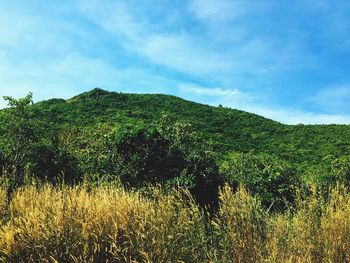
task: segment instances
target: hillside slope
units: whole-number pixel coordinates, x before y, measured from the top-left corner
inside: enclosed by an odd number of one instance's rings
[[[102,123],[111,125],[131,123],[141,123],[152,124],[156,122],[162,114],[169,114],[178,120],[191,123],[204,138],[211,141],[215,150],[219,152],[235,151],[250,152],[248,151],[270,153],[295,163],[313,164],[320,162],[322,158],[330,154],[336,155],[350,153],[350,125],[284,125],[257,115],[238,110],[221,107],[214,107],[184,100],[174,96],[155,94],[125,94],[105,91],[99,88],[76,96],[68,100],[54,99],[33,104],[32,113],[33,118],[44,121],[53,128],[61,128],[67,126],[85,127],[92,126]]]

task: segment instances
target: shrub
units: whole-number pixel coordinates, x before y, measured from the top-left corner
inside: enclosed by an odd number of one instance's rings
[[[341,184],[350,187],[350,156],[346,155],[338,157],[333,156],[329,155],[324,158],[322,163],[315,167],[311,167],[309,170],[309,175],[308,180],[312,182],[317,184],[324,193],[327,194],[328,190],[334,187],[338,184]]]
[[[177,137],[169,135],[166,136],[157,129],[150,127],[138,127],[136,128],[119,130],[110,134],[107,138],[106,144],[108,148],[110,164],[113,164],[113,174],[119,175],[121,180],[126,186],[137,187],[160,183],[169,187],[180,186],[188,188],[194,195],[199,203],[206,205],[214,205],[217,198],[217,190],[221,182],[219,170],[212,153],[202,146],[192,148],[185,144],[187,140],[182,140]]]
[[[240,184],[260,199],[263,205],[267,208],[271,207],[275,211],[283,209],[289,204],[293,203],[295,190],[299,183],[299,177],[297,172],[291,165],[286,162],[265,154],[254,155],[250,153],[246,154],[242,153],[233,153],[228,155],[221,165],[221,172],[226,181],[234,188],[237,188]]]

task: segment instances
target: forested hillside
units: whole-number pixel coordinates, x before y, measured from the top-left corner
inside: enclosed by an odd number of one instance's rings
[[[4,97],[9,107],[0,111],[0,262],[174,262],[288,262],[350,262],[350,225],[350,125],[286,125],[249,113],[228,108],[208,106],[165,95],[144,95],[115,93],[96,89],[67,100],[54,99],[33,104],[32,93],[21,99]]]
[[[188,101],[170,95],[134,94],[125,94],[105,91],[101,89],[95,89],[67,100],[53,99],[33,104],[31,94],[21,99],[5,97],[9,104],[9,108],[0,111],[0,163],[4,172],[21,174],[14,182],[15,186],[25,174],[33,174],[37,177],[55,180],[59,174],[67,182],[79,181],[86,177],[95,180],[120,180],[125,184],[132,187],[139,187],[149,183],[154,184],[161,183],[169,187],[179,184],[190,188],[197,198],[205,203],[215,201],[217,187],[226,181],[235,187],[242,183],[254,193],[259,193],[267,206],[272,202],[280,203],[284,200],[293,200],[292,187],[313,181],[326,188],[339,182],[349,183],[350,171],[347,161],[350,155],[350,125],[286,125],[249,113],[229,108],[209,106]]]
[[[272,154],[291,162],[299,164],[317,164],[325,157],[331,154],[336,156],[350,153],[350,125],[284,125],[257,115],[230,108],[220,107],[214,107],[184,100],[173,96],[156,94],[125,94],[105,91],[101,89],[95,89],[67,100],[59,99],[54,99],[37,103],[32,108],[32,118],[41,120],[48,124],[50,129],[66,127],[93,127],[99,124],[118,125],[137,124],[156,124],[163,114],[168,114],[176,120],[191,124],[202,137],[211,142],[216,152],[224,153],[230,151],[265,153]]]

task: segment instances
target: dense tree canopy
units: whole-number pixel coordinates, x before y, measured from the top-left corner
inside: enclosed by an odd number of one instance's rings
[[[166,114],[170,115],[177,121],[189,124],[207,141],[212,143],[215,152],[222,154],[233,151],[258,153],[262,152],[273,155],[299,166],[306,166],[320,163],[325,156],[335,153],[339,155],[350,154],[350,125],[285,125],[250,113],[223,107],[213,107],[184,100],[173,96],[154,94],[123,94],[96,89],[77,96],[69,100],[55,99],[38,103],[31,108],[31,116],[37,120],[41,120],[50,125],[51,129],[60,129],[64,127],[94,127],[98,124],[106,124],[112,126],[119,125],[123,126],[139,124],[154,125],[158,123],[160,116]]]
[[[18,100],[11,97],[4,97],[10,107],[5,110],[1,111],[0,120],[1,133],[0,134],[0,164],[2,167],[2,171],[13,175],[11,177],[14,185],[21,184],[25,174],[30,174],[43,179],[47,178],[53,180],[59,177],[67,181],[73,181],[77,179],[79,175],[78,169],[74,164],[74,158],[60,148],[60,146],[55,137],[48,136],[52,132],[45,132],[45,124],[30,117],[30,106],[32,103],[32,93],[23,98]]]
[[[295,190],[300,183],[300,176],[294,167],[285,161],[282,161],[275,157],[264,154],[254,155],[250,153],[246,154],[242,153],[232,153],[227,156],[221,167],[221,172],[228,183],[232,186],[236,188],[241,185],[254,194],[258,195],[262,202],[262,204],[273,209],[282,209],[293,202]]]

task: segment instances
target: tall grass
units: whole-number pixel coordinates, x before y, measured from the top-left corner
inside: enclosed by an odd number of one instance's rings
[[[7,209],[8,219],[2,221],[0,232],[0,255],[5,259],[12,262],[30,261],[35,262],[41,261],[78,262],[103,262],[109,260],[120,262],[160,262],[169,261],[202,262],[207,254],[204,249],[206,240],[203,215],[186,192],[177,192],[170,195],[163,194],[159,189],[154,189],[152,200],[144,198],[138,192],[127,192],[120,188],[104,187],[97,187],[89,191],[84,186],[56,188],[50,185],[46,185],[38,189],[35,185],[22,188],[15,193],[10,204]]]
[[[9,262],[350,262],[350,195],[346,189],[340,186],[333,189],[326,201],[315,188],[308,196],[300,196],[295,207],[284,213],[272,214],[262,208],[259,201],[242,188],[235,192],[229,187],[222,188],[220,194],[220,209],[213,215],[208,215],[199,207],[185,190],[175,190],[170,193],[163,192],[161,188],[153,188],[145,195],[135,191],[127,191],[120,187],[107,186],[89,187],[82,185],[73,187],[63,186],[55,187],[49,184],[39,186],[32,184],[14,191],[10,202],[7,201],[5,187],[0,188],[0,261]]]
[[[217,214],[213,219],[211,223],[214,229],[215,247],[213,253],[215,261],[226,262],[257,262],[263,258],[264,248],[264,229],[266,225],[265,220],[265,215],[262,210],[259,202],[248,193],[248,192],[241,188],[235,194],[230,187],[226,186],[221,190],[219,199],[221,204],[220,209]]]
[[[269,257],[269,261],[276,262],[350,262],[350,194],[347,189],[341,186],[337,186],[330,193],[329,197],[326,201],[314,186],[311,195],[297,201],[297,207],[294,213],[281,214],[270,218],[268,235],[266,242]]]

